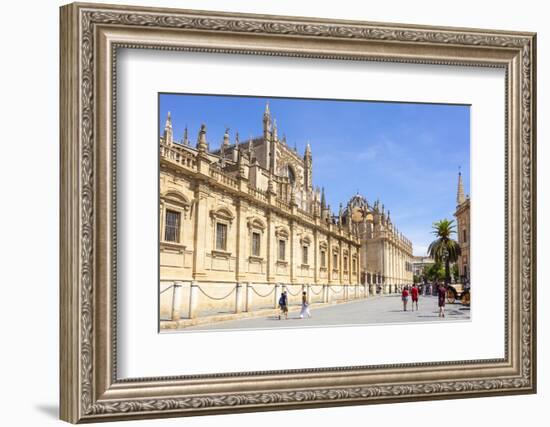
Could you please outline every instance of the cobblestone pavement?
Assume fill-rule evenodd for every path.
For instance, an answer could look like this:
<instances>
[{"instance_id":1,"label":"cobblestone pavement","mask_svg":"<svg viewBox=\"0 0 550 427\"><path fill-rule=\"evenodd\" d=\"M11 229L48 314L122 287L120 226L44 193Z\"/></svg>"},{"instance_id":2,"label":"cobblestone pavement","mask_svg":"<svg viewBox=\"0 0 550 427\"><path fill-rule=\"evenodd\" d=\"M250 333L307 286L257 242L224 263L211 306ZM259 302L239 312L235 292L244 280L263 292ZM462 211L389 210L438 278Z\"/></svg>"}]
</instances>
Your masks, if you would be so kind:
<instances>
[{"instance_id":1,"label":"cobblestone pavement","mask_svg":"<svg viewBox=\"0 0 550 427\"><path fill-rule=\"evenodd\" d=\"M277 316L272 316L227 321L203 325L193 326L183 329L187 331L241 329L262 329L308 327L314 326L379 324L421 322L442 322L470 320L470 308L459 303L445 305L446 318L439 318L438 313L437 297L429 296L420 296L419 303L419 310L411 311L411 301L409 300L407 311L403 311L402 303L400 295L389 295L385 296L373 297L367 299L322 307L311 307L312 318L299 319L299 311L291 312L288 319L279 320Z\"/></svg>"}]
</instances>

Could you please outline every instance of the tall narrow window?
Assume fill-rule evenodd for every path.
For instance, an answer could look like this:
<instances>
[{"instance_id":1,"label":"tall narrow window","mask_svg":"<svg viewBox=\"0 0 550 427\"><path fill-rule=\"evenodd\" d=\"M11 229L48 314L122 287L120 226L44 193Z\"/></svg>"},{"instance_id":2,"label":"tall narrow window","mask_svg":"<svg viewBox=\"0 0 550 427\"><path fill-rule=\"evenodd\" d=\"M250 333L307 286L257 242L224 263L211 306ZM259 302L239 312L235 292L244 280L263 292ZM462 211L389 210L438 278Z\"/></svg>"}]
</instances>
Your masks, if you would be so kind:
<instances>
[{"instance_id":1,"label":"tall narrow window","mask_svg":"<svg viewBox=\"0 0 550 427\"><path fill-rule=\"evenodd\" d=\"M333 270L338 270L338 256L337 254L333 254L333 267L332 265Z\"/></svg>"},{"instance_id":2,"label":"tall narrow window","mask_svg":"<svg viewBox=\"0 0 550 427\"><path fill-rule=\"evenodd\" d=\"M308 246L306 245L305 244L302 248L302 264L308 264Z\"/></svg>"},{"instance_id":3,"label":"tall narrow window","mask_svg":"<svg viewBox=\"0 0 550 427\"><path fill-rule=\"evenodd\" d=\"M279 241L278 260L281 261L285 261L286 242L286 241L281 239Z\"/></svg>"},{"instance_id":4,"label":"tall narrow window","mask_svg":"<svg viewBox=\"0 0 550 427\"><path fill-rule=\"evenodd\" d=\"M346 273L348 270L348 257L346 256L345 255L343 259L344 265L343 271L344 270Z\"/></svg>"},{"instance_id":5,"label":"tall narrow window","mask_svg":"<svg viewBox=\"0 0 550 427\"><path fill-rule=\"evenodd\" d=\"M357 261L356 259L352 259L352 271L354 274L357 273Z\"/></svg>"},{"instance_id":6,"label":"tall narrow window","mask_svg":"<svg viewBox=\"0 0 550 427\"><path fill-rule=\"evenodd\" d=\"M467 241L466 230L465 228L463 231L463 242L465 243Z\"/></svg>"},{"instance_id":7,"label":"tall narrow window","mask_svg":"<svg viewBox=\"0 0 550 427\"><path fill-rule=\"evenodd\" d=\"M216 226L216 249L219 250L226 250L227 242L227 224L221 223L217 223Z\"/></svg>"},{"instance_id":8,"label":"tall narrow window","mask_svg":"<svg viewBox=\"0 0 550 427\"><path fill-rule=\"evenodd\" d=\"M252 255L255 256L260 256L260 233L256 232L253 232L252 235Z\"/></svg>"},{"instance_id":9,"label":"tall narrow window","mask_svg":"<svg viewBox=\"0 0 550 427\"><path fill-rule=\"evenodd\" d=\"M165 235L164 241L174 242L179 243L180 225L180 219L181 215L180 212L173 211L169 210L166 210Z\"/></svg>"},{"instance_id":10,"label":"tall narrow window","mask_svg":"<svg viewBox=\"0 0 550 427\"><path fill-rule=\"evenodd\" d=\"M323 249L320 253L320 264L321 268L326 268L326 253Z\"/></svg>"}]
</instances>

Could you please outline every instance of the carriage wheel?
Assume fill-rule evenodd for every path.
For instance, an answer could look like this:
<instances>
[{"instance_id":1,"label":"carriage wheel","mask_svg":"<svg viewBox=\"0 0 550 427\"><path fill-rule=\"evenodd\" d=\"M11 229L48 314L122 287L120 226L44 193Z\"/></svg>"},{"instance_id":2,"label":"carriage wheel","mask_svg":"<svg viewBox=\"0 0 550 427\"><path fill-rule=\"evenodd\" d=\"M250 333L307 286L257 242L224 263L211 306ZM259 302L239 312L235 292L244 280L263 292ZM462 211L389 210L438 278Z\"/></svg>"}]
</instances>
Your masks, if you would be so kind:
<instances>
[{"instance_id":1,"label":"carriage wheel","mask_svg":"<svg viewBox=\"0 0 550 427\"><path fill-rule=\"evenodd\" d=\"M453 303L455 302L456 298L456 297L453 291L449 289L448 291L447 289L447 302L452 304Z\"/></svg>"}]
</instances>

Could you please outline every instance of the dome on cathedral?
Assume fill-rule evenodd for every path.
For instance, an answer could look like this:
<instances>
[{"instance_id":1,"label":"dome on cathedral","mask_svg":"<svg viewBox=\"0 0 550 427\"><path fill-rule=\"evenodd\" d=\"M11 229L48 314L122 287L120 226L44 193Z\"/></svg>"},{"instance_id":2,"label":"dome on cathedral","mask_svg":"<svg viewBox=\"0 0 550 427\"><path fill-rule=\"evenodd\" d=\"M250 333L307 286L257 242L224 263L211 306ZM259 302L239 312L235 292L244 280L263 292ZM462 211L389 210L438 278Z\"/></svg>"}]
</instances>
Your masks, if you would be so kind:
<instances>
[{"instance_id":1,"label":"dome on cathedral","mask_svg":"<svg viewBox=\"0 0 550 427\"><path fill-rule=\"evenodd\" d=\"M352 208L359 207L368 207L368 203L366 198L357 192L356 195L355 195L350 199L349 204Z\"/></svg>"},{"instance_id":2,"label":"dome on cathedral","mask_svg":"<svg viewBox=\"0 0 550 427\"><path fill-rule=\"evenodd\" d=\"M366 198L358 193L350 199L344 212L343 213L344 220L347 224L347 220L350 216L352 221L357 223L363 221L366 216L369 216L368 212L370 209Z\"/></svg>"}]
</instances>

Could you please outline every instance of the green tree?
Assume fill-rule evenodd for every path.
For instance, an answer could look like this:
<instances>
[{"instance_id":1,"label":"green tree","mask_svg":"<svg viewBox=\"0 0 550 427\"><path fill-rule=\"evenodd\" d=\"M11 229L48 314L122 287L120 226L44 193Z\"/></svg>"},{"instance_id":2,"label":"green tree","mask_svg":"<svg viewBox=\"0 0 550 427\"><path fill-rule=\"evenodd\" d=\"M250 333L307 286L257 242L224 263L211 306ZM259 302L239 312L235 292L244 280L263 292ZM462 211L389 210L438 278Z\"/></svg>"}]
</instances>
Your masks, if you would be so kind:
<instances>
[{"instance_id":1,"label":"green tree","mask_svg":"<svg viewBox=\"0 0 550 427\"><path fill-rule=\"evenodd\" d=\"M423 276L430 282L441 280L445 278L445 271L444 267L441 262L436 262L428 266L424 266L423 272Z\"/></svg>"},{"instance_id":2,"label":"green tree","mask_svg":"<svg viewBox=\"0 0 550 427\"><path fill-rule=\"evenodd\" d=\"M443 263L445 267L445 284L448 285L451 279L450 264L456 262L461 253L459 244L451 238L452 234L456 233L455 229L454 220L441 219L433 224L433 234L438 238L429 245L428 254L437 262Z\"/></svg>"},{"instance_id":3,"label":"green tree","mask_svg":"<svg viewBox=\"0 0 550 427\"><path fill-rule=\"evenodd\" d=\"M455 281L458 281L459 279L459 271L458 266L455 262L452 267L452 275Z\"/></svg>"}]
</instances>

